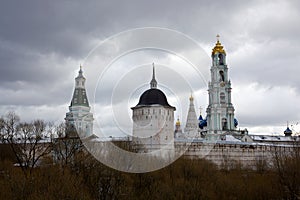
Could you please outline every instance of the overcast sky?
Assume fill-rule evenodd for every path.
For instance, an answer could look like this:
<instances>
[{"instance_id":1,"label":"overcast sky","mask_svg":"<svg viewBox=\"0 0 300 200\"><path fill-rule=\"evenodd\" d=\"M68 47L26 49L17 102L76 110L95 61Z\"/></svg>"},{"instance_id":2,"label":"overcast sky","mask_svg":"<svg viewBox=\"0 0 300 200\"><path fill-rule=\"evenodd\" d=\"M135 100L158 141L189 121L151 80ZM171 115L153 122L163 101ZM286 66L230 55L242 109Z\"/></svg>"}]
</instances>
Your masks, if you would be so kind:
<instances>
[{"instance_id":1,"label":"overcast sky","mask_svg":"<svg viewBox=\"0 0 300 200\"><path fill-rule=\"evenodd\" d=\"M127 69L124 76L114 81L114 76L107 74L106 78L115 84L104 82L99 91L95 85L96 79L91 71L109 61L108 57L113 54L111 49L102 50L86 59L89 52L106 39L127 30L146 27L158 27L177 31L194 40L203 49L207 56L202 59L200 53L195 55L196 50L187 48L183 43L180 51L201 58L204 64L199 67L204 78L199 78L199 85L192 79L193 90L198 107L207 108L208 99L205 81L209 81L210 55L216 41L216 35L221 34L220 39L227 53L227 62L229 69L229 77L232 83L232 100L236 109L235 114L242 129L246 127L253 133L282 133L286 126L287 121L294 125L300 120L300 106L299 102L300 92L300 28L299 24L300 14L300 0L242 1L237 0L225 1L178 1L174 0L156 1L54 1L26 1L2 0L0 8L0 58L1 62L0 85L0 116L12 110L18 113L24 121L40 118L51 121L63 121L72 97L74 82L80 64L87 65L83 67L87 81L89 99L96 99L97 106L90 100L91 106L99 107L93 111L95 116L104 115L105 108L103 107L105 100L97 99L97 95L104 97L118 96L112 101L116 108L124 107L130 120L130 107L136 104L135 100L148 85L151 78L151 62L157 62L157 77L163 91L170 95L170 101L177 105L178 114L184 123L187 106L182 104L182 100L176 102L176 98L186 96L187 105L190 90L183 83L187 79L191 79L188 74L183 78L174 72L188 64L169 53L152 49L130 53L114 62L115 70ZM117 82L131 80L130 75L138 74L136 79L125 87L136 87L126 93L118 87ZM120 49L120 43L134 46L135 40L123 39L114 44L116 49ZM151 34L141 34L140 37L151 38ZM139 68L126 69L126 66L143 66ZM300 128L295 125L294 130L299 132ZM119 91L117 96L111 91ZM150 65L147 72L146 64ZM195 109L199 115L199 108ZM160 39L155 38L155 43Z\"/></svg>"}]
</instances>

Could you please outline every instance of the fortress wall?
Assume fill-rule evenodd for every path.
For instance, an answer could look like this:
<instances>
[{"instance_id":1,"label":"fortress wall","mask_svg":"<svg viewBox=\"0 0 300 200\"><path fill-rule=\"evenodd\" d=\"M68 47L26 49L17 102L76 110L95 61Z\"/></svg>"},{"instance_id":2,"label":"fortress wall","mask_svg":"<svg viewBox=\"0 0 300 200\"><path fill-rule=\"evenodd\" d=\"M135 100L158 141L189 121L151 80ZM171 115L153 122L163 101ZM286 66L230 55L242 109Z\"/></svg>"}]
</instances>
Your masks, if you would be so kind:
<instances>
[{"instance_id":1,"label":"fortress wall","mask_svg":"<svg viewBox=\"0 0 300 200\"><path fill-rule=\"evenodd\" d=\"M293 146L289 145L276 145L264 144L266 145L258 144L250 144L245 143L241 144L223 144L215 143L217 144L197 143L192 142L188 148L184 155L184 156L192 159L196 159L203 158L213 162L220 167L224 167L229 168L239 165L246 168L250 168L255 169L259 165L264 163L269 167L273 166L273 161L276 151L287 155L294 150ZM177 149L182 144L175 144Z\"/></svg>"}]
</instances>

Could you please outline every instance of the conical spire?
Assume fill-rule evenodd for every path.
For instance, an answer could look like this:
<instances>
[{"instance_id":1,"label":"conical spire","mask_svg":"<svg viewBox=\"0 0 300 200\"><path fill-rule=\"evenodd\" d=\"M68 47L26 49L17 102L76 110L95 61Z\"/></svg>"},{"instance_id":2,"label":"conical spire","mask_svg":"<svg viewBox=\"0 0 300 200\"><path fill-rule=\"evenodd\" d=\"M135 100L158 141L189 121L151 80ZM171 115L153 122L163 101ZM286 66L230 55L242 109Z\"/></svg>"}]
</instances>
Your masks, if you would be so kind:
<instances>
[{"instance_id":1,"label":"conical spire","mask_svg":"<svg viewBox=\"0 0 300 200\"><path fill-rule=\"evenodd\" d=\"M153 64L153 72L152 79L150 83L150 88L152 89L153 88L157 88L157 82L155 78L155 71L154 62Z\"/></svg>"},{"instance_id":2,"label":"conical spire","mask_svg":"<svg viewBox=\"0 0 300 200\"><path fill-rule=\"evenodd\" d=\"M186 125L184 131L184 132L188 134L188 133L193 132L191 133L195 133L196 130L197 132L198 126L198 121L194 105L194 99L192 93L189 99L190 101L190 102L187 118Z\"/></svg>"},{"instance_id":3,"label":"conical spire","mask_svg":"<svg viewBox=\"0 0 300 200\"><path fill-rule=\"evenodd\" d=\"M75 89L73 95L72 101L71 102L71 106L84 106L89 107L89 105L86 93L85 86L85 80L86 80L84 76L83 75L82 67L80 64L80 69L78 73L78 75L75 79Z\"/></svg>"}]
</instances>

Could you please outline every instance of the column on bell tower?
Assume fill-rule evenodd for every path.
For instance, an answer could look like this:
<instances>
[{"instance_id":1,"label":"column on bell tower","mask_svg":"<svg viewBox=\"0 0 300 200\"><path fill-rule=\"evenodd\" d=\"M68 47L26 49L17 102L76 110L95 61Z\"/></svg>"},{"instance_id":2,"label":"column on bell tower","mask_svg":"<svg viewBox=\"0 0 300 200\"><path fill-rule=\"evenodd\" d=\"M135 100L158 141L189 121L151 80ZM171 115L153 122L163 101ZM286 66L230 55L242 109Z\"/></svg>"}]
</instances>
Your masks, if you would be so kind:
<instances>
[{"instance_id":1,"label":"column on bell tower","mask_svg":"<svg viewBox=\"0 0 300 200\"><path fill-rule=\"evenodd\" d=\"M211 134L221 134L235 129L234 122L234 108L231 102L231 83L228 77L228 68L226 62L226 53L224 49L219 40L219 35L215 46L212 50L212 65L210 70L211 72L211 80L208 85L209 100L209 104L207 109L207 113L208 133Z\"/></svg>"}]
</instances>

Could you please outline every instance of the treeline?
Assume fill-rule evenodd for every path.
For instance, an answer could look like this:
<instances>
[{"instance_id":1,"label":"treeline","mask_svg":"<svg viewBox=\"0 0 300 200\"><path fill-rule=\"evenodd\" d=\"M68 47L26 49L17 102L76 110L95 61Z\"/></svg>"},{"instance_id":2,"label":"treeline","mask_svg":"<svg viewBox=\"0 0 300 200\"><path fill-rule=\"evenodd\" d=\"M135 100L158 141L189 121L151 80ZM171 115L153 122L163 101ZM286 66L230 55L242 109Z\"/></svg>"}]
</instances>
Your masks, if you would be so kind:
<instances>
[{"instance_id":1,"label":"treeline","mask_svg":"<svg viewBox=\"0 0 300 200\"><path fill-rule=\"evenodd\" d=\"M84 158L77 158L75 162L62 169L59 165L47 165L35 168L29 177L25 177L21 169L17 167L13 167L12 162L6 161L1 161L0 168L0 199L295 199L299 198L299 179L290 180L298 190L294 193L288 189L286 184L282 182L277 172L272 170L262 172L237 168L229 170L219 170L213 164L203 160L193 160L181 158L169 166L157 171L143 174L132 174L121 172L108 168L92 158L84 156Z\"/></svg>"},{"instance_id":2,"label":"treeline","mask_svg":"<svg viewBox=\"0 0 300 200\"><path fill-rule=\"evenodd\" d=\"M289 155L283 154L279 152L274 154L274 163L272 169L264 162L259 162L256 170L243 168L238 164L229 167L224 165L222 170L206 160L181 158L165 168L149 173L133 174L117 171L102 164L86 152L78 140L63 133L67 130L62 124L55 128L46 124L41 119L25 124L13 113L0 118L0 130L2 141L0 145L0 199L88 199L205 199L300 199L300 152L298 147ZM36 137L36 133L41 136L51 131L59 131L60 139L55 141L49 146L39 146L41 137ZM21 148L18 138L13 138L14 134L18 133L28 126L30 131L25 131L30 139L27 144L30 148ZM26 162L26 158L35 157L26 164L17 156L23 156ZM35 147L39 149L32 155L27 151ZM126 143L118 145L126 147ZM51 146L51 152L47 148Z\"/></svg>"}]
</instances>

